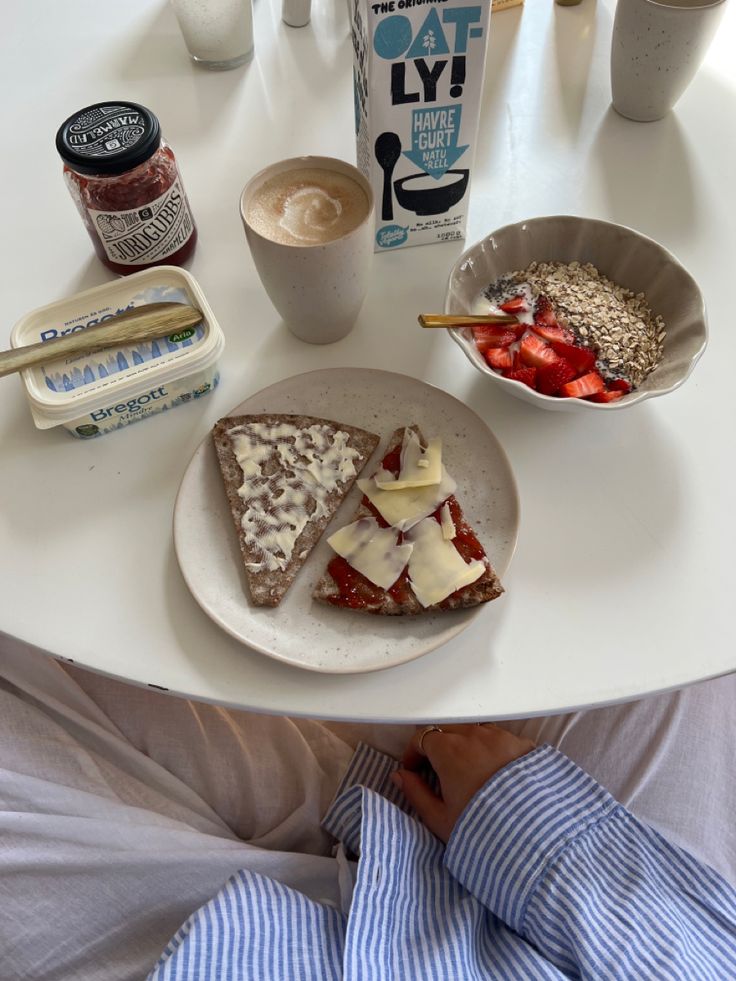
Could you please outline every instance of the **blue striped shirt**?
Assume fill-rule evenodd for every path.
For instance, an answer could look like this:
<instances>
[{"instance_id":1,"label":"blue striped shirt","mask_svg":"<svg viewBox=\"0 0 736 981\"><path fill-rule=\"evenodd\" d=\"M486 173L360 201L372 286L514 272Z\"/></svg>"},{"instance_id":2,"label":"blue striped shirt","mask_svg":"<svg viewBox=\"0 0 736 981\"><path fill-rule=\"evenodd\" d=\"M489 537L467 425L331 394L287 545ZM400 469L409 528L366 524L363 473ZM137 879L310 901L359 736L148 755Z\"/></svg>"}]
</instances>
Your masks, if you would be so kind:
<instances>
[{"instance_id":1,"label":"blue striped shirt","mask_svg":"<svg viewBox=\"0 0 736 981\"><path fill-rule=\"evenodd\" d=\"M259 874L238 871L212 900L193 914L169 943L148 981L255 981L334 981L463 981L579 978L602 979L736 979L736 893L720 876L640 822L564 755L544 746L501 770L476 794L459 819L446 849L417 819L389 778L398 764L368 747L360 746L323 823L346 850L360 856L348 915Z\"/></svg>"}]
</instances>

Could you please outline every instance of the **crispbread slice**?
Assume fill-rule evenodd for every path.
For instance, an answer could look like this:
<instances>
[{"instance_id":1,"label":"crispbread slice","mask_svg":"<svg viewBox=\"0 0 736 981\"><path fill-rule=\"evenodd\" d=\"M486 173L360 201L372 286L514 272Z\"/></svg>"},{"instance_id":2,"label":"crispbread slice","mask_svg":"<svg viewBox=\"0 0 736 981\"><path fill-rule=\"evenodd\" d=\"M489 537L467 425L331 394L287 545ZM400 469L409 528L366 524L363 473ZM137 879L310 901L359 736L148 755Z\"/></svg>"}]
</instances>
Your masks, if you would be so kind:
<instances>
[{"instance_id":1,"label":"crispbread slice","mask_svg":"<svg viewBox=\"0 0 736 981\"><path fill-rule=\"evenodd\" d=\"M252 600L256 606L278 606L329 522L379 443L379 436L358 428L311 416L280 414L241 415L222 419L213 428L212 434L230 508L236 529ZM333 443L338 433L347 434L346 445L359 455L352 461L355 473L348 476L326 495L321 514L315 515L316 499L306 484L307 500L304 506L310 517L295 541L289 557L283 553L279 556L284 568L270 569L262 568L265 554L253 533L246 533L242 521L249 509L239 490L246 482L243 471L234 452L231 430L252 424L262 424L270 427L287 425L301 431L317 426L328 429ZM262 461L262 473L273 478L295 472L286 467L273 444L273 452ZM253 505L264 514L264 528L267 517L273 519L277 501L265 492Z\"/></svg>"},{"instance_id":2,"label":"crispbread slice","mask_svg":"<svg viewBox=\"0 0 736 981\"><path fill-rule=\"evenodd\" d=\"M484 557L486 570L479 579L448 597L440 603L424 608L410 589L400 603L388 592L372 585L370 591L377 598L363 606L341 602L340 591L328 569L318 583L313 593L313 598L327 604L373 614L390 616L415 615L431 611L470 608L497 598L505 591L487 557ZM393 433L383 458L402 445L405 427L401 427ZM375 513L362 502L354 515L353 521ZM412 427L417 433L423 446L427 444L417 425Z\"/></svg>"}]
</instances>

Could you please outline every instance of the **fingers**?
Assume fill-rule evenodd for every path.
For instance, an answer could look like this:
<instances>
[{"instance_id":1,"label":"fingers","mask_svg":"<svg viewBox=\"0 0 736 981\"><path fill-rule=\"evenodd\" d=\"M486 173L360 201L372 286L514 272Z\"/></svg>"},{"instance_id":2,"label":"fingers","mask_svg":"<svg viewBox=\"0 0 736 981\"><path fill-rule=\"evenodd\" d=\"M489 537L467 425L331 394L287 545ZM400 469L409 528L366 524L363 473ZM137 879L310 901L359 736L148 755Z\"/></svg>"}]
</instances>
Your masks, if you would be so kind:
<instances>
[{"instance_id":1,"label":"fingers","mask_svg":"<svg viewBox=\"0 0 736 981\"><path fill-rule=\"evenodd\" d=\"M392 779L402 790L409 803L413 806L422 822L428 827L430 831L443 841L447 842L451 828L448 828L448 818L446 812L446 806L440 798L436 796L420 776L407 770L401 770L393 774Z\"/></svg>"},{"instance_id":2,"label":"fingers","mask_svg":"<svg viewBox=\"0 0 736 981\"><path fill-rule=\"evenodd\" d=\"M441 731L433 730L428 731L428 726L419 727L411 739L402 759L403 766L411 770L415 770L421 766L425 759L429 759L433 766L439 752L441 760L445 754L440 744L444 739L444 748L448 749L451 742L443 738L447 735L467 735L476 733L487 725L492 727L492 723L484 724L480 726L472 722L471 724L442 724Z\"/></svg>"},{"instance_id":3,"label":"fingers","mask_svg":"<svg viewBox=\"0 0 736 981\"><path fill-rule=\"evenodd\" d=\"M419 768L427 758L432 761L437 745L441 740L446 739L451 730L450 726L435 729L425 726L419 728L414 734L404 754L402 762L405 767L412 770Z\"/></svg>"}]
</instances>

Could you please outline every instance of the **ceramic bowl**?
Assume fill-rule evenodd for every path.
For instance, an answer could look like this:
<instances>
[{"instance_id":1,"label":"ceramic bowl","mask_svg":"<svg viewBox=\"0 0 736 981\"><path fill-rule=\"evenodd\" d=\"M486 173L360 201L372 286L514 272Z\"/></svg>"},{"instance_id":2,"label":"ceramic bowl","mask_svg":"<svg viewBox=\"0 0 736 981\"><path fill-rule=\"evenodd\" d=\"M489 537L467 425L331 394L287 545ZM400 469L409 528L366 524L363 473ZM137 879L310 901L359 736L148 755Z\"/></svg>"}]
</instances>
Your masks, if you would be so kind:
<instances>
[{"instance_id":1,"label":"ceramic bowl","mask_svg":"<svg viewBox=\"0 0 736 981\"><path fill-rule=\"evenodd\" d=\"M445 313L467 314L472 312L473 303L487 286L505 273L526 268L533 261L590 262L609 279L637 293L643 292L653 312L662 316L666 329L662 362L635 391L612 403L595 403L582 399L542 395L521 383L507 379L489 367L477 349L470 328L453 329L448 332L474 366L492 382L517 398L546 409L571 412L615 411L672 391L687 379L705 349L708 334L704 299L695 280L670 252L653 240L627 227L599 220L570 216L551 216L532 219L500 228L471 247L456 262L449 277L445 306Z\"/></svg>"}]
</instances>

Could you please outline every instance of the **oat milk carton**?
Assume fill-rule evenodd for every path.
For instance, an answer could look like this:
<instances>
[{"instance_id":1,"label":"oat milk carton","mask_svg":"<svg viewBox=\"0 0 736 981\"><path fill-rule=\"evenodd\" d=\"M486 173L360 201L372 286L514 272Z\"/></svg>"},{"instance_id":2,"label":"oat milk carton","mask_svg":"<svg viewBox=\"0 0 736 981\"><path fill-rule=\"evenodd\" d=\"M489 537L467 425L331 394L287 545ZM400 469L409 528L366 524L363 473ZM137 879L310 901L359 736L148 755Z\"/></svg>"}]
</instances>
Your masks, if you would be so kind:
<instances>
[{"instance_id":1,"label":"oat milk carton","mask_svg":"<svg viewBox=\"0 0 736 981\"><path fill-rule=\"evenodd\" d=\"M464 238L491 12L491 0L349 0L354 50L354 84L358 166L372 184L376 201L376 251Z\"/></svg>"}]
</instances>

